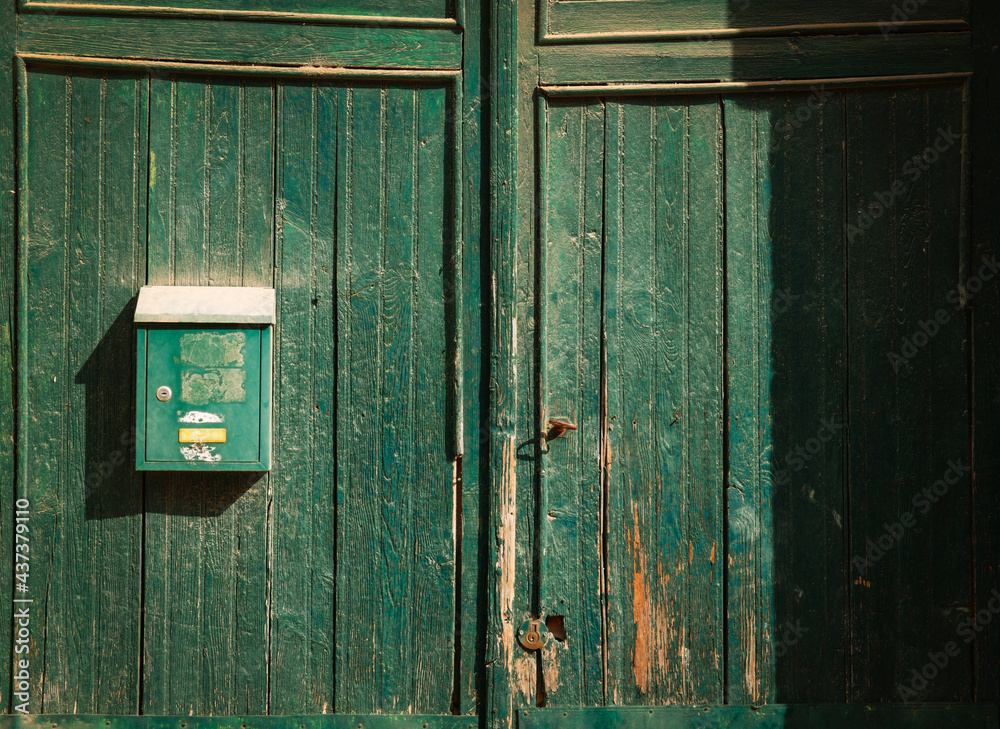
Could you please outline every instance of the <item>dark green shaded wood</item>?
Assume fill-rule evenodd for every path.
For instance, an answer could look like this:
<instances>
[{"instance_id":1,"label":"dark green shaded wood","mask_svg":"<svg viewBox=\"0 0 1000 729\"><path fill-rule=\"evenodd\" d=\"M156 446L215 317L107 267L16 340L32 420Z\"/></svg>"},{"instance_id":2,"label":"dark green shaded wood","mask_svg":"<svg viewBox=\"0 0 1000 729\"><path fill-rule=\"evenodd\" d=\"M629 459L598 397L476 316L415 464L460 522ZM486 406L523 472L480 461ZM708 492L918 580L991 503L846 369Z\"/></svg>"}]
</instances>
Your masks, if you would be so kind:
<instances>
[{"instance_id":1,"label":"dark green shaded wood","mask_svg":"<svg viewBox=\"0 0 1000 729\"><path fill-rule=\"evenodd\" d=\"M645 100L608 102L606 132L604 307L606 347L608 658L608 703L722 700L722 464L722 163L720 107L714 98L667 106Z\"/></svg>"},{"instance_id":2,"label":"dark green shaded wood","mask_svg":"<svg viewBox=\"0 0 1000 729\"><path fill-rule=\"evenodd\" d=\"M962 86L848 93L846 127L850 379L850 477L849 552L851 567L850 611L852 652L849 700L970 700L972 659L959 631L970 600L969 552L970 546L967 321L958 296L962 235L962 146L951 134L962 134L965 99ZM926 685L911 678L953 642L958 650ZM937 142L946 144L923 171L911 161Z\"/></svg>"},{"instance_id":3,"label":"dark green shaded wood","mask_svg":"<svg viewBox=\"0 0 1000 729\"><path fill-rule=\"evenodd\" d=\"M17 185L15 146L17 117L14 97L21 80L15 81L15 64L14 57L16 19L14 2L3 0L0 4L0 58L6 59L0 66L0 106L8 111L0 122L0 190L6 190L0 198L0 403L4 403L0 410L0 525L0 564L11 564L14 536L8 536L7 531L14 523L14 503L17 497L15 442L15 397L17 318L17 210L15 205ZM10 686L11 652L6 650L0 660L0 686ZM12 597L13 568L0 577L0 600L9 601ZM11 626L0 623L0 645L12 646ZM9 690L0 693L0 714L7 712L12 703Z\"/></svg>"},{"instance_id":4,"label":"dark green shaded wood","mask_svg":"<svg viewBox=\"0 0 1000 729\"><path fill-rule=\"evenodd\" d=\"M543 101L540 134L542 145L540 202L543 210L541 240L544 254L542 274L544 383L541 404L546 416L575 423L580 430L548 442L541 477L541 559L539 581L542 614L563 616L567 640L548 639L542 655L547 706L601 705L605 699L603 628L604 600L603 491L604 479L602 399L603 321L602 313L604 148L604 104L572 103L549 106Z\"/></svg>"},{"instance_id":5,"label":"dark green shaded wood","mask_svg":"<svg viewBox=\"0 0 1000 729\"><path fill-rule=\"evenodd\" d=\"M1000 451L995 447L1000 440L1000 282L995 275L972 300L973 381L973 492L970 506L973 515L975 611L999 604L994 591L1000 592ZM975 57L975 74L971 81L971 164L972 168L971 191L972 241L969 273L976 274L985 259L992 262L1000 253L997 236L1000 225L1000 206L996 205L1000 180L1000 97L994 92L1000 79L1000 4L979 1L973 5L973 26ZM975 699L1000 702L1000 633L995 627L979 632L975 647Z\"/></svg>"},{"instance_id":6,"label":"dark green shaded wood","mask_svg":"<svg viewBox=\"0 0 1000 729\"><path fill-rule=\"evenodd\" d=\"M449 106L447 86L427 88L370 86L347 89L338 124L338 177L342 191L337 208L338 511L337 516L337 673L347 679L336 682L337 711L446 712L452 706L455 616L455 466L446 452L452 416L447 407L447 326L456 304L445 296L448 240L444 219L453 169L445 119Z\"/></svg>"},{"instance_id":7,"label":"dark green shaded wood","mask_svg":"<svg viewBox=\"0 0 1000 729\"><path fill-rule=\"evenodd\" d=\"M538 49L541 82L547 84L604 83L767 79L780 78L825 78L849 76L939 73L971 70L971 46L969 33L899 34L884 37L880 35L848 37L829 36L794 38L750 38L735 40L677 42L666 46L660 43L621 43L594 45L545 46Z\"/></svg>"},{"instance_id":8,"label":"dark green shaded wood","mask_svg":"<svg viewBox=\"0 0 1000 729\"><path fill-rule=\"evenodd\" d=\"M146 480L146 529L143 711L154 714L262 712L266 711L267 564L268 477L257 474L214 474L150 473ZM271 286L273 231L273 85L268 81L180 77L151 79L149 211L150 215L149 284Z\"/></svg>"},{"instance_id":9,"label":"dark green shaded wood","mask_svg":"<svg viewBox=\"0 0 1000 729\"><path fill-rule=\"evenodd\" d=\"M335 484L335 276L335 219L337 188L337 126L344 89L308 83L282 85L278 91L278 134L276 287L280 291L277 334L277 447L272 482L275 515L271 526L274 554L271 569L272 595L271 640L271 711L276 714L327 713L334 710Z\"/></svg>"},{"instance_id":10,"label":"dark green shaded wood","mask_svg":"<svg viewBox=\"0 0 1000 729\"><path fill-rule=\"evenodd\" d=\"M757 150L756 163L766 170L771 196L756 207L755 233L771 268L772 290L761 293L757 330L770 330L770 441L758 443L763 464L773 478L771 506L774 526L773 646L775 698L780 702L841 701L846 697L847 612L846 515L846 380L847 376L846 243L844 229L844 99L840 92L801 93L741 97L729 110L728 122L740 123L733 117L749 117L764 131L753 139L768 146ZM734 383L749 385L739 374L745 364L734 358L730 365ZM731 231L730 246L750 245L749 236ZM731 328L732 337L747 333Z\"/></svg>"},{"instance_id":11,"label":"dark green shaded wood","mask_svg":"<svg viewBox=\"0 0 1000 729\"><path fill-rule=\"evenodd\" d=\"M824 34L863 30L869 33L893 33L916 24L923 30L940 26L948 28L959 24L967 14L968 0L933 0L920 5L915 13L895 13L892 4L873 3L868 0L852 0L835 4L816 2L785 3L780 0L747 3L727 0L602 0L580 2L555 0L543 3L542 32L544 40L570 42L574 36L606 40L643 34L670 33L680 35L704 32L708 38L730 29L752 30L761 35L793 32ZM901 15L906 20L898 27L892 27Z\"/></svg>"},{"instance_id":12,"label":"dark green shaded wood","mask_svg":"<svg viewBox=\"0 0 1000 729\"><path fill-rule=\"evenodd\" d=\"M22 494L32 502L30 528L32 564L29 594L34 632L28 657L32 664L32 709L131 712L137 710L141 568L141 480L131 468L133 375L131 319L132 297L144 279L147 82L134 75L28 72L27 80L23 263L28 274L21 294L27 314L22 334L29 343L22 364L29 376L20 403L26 414ZM46 673L43 666L61 667Z\"/></svg>"},{"instance_id":13,"label":"dark green shaded wood","mask_svg":"<svg viewBox=\"0 0 1000 729\"><path fill-rule=\"evenodd\" d=\"M154 23L140 18L28 14L21 16L18 31L18 50L22 52L55 53L82 56L145 58L172 60L394 68L461 68L461 34L449 29L357 27L163 18Z\"/></svg>"},{"instance_id":14,"label":"dark green shaded wood","mask_svg":"<svg viewBox=\"0 0 1000 729\"><path fill-rule=\"evenodd\" d=\"M857 704L801 705L733 706L636 707L560 710L525 710L519 713L520 726L524 729L624 729L698 729L712 727L725 727L729 729L846 729L862 726L878 729L924 728L929 729L992 729L998 726L996 706L991 704L925 704L895 705L887 704L866 706Z\"/></svg>"},{"instance_id":15,"label":"dark green shaded wood","mask_svg":"<svg viewBox=\"0 0 1000 729\"><path fill-rule=\"evenodd\" d=\"M473 0L463 0L457 4L457 18L463 27L462 128L462 227L462 254L464 293L462 304L464 381L463 402L465 433L461 463L460 506L461 559L458 589L460 606L456 639L458 643L455 669L456 691L452 704L452 712L468 715L482 711L480 662L482 658L487 605L481 529L485 527L481 516L483 505L489 502L487 489L490 482L485 454L489 451L489 392L483 353L489 351L489 343L484 341L487 325L482 297L488 290L489 272L483 269L484 226L488 215L483 197L483 164L484 106L488 89L482 46L489 29L480 5Z\"/></svg>"}]
</instances>

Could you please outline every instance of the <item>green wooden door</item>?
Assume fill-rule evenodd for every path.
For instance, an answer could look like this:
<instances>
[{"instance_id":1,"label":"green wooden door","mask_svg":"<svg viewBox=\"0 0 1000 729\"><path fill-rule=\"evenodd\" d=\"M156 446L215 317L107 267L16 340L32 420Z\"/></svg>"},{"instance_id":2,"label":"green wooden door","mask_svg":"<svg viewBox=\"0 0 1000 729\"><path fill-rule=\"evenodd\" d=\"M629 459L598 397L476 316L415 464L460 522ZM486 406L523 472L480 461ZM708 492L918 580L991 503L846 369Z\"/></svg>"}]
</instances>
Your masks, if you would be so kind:
<instances>
[{"instance_id":1,"label":"green wooden door","mask_svg":"<svg viewBox=\"0 0 1000 729\"><path fill-rule=\"evenodd\" d=\"M847 724L870 717L867 708L747 711L739 706L779 702L869 703L998 699L996 637L981 624L995 588L993 481L974 483L969 456L992 463L976 431L1000 397L976 354L996 338L974 307L990 299L991 247L969 238L971 28L965 0L914 3L710 0L454 2L177 2L0 0L0 40L19 99L0 128L0 179L21 213L16 229L0 214L0 395L13 403L0 417L0 526L30 513L30 577L0 571L0 596L31 600L29 625L0 620L0 686L27 684L31 712L94 715L77 726L105 726L103 715L176 715L169 727L434 727L640 722L638 706L686 705L675 712L642 714L642 722L689 721L697 704L736 705L704 716L774 726L819 715ZM266 286L275 288L272 470L264 474L183 474L134 471L135 293L145 285ZM523 650L517 631L534 618L546 626L541 651ZM18 561L15 539L0 539L0 561ZM0 708L11 713L22 699L0 690ZM551 420L578 426L556 439ZM596 716L578 707L626 707Z\"/></svg>"},{"instance_id":2,"label":"green wooden door","mask_svg":"<svg viewBox=\"0 0 1000 729\"><path fill-rule=\"evenodd\" d=\"M462 160L453 113L459 98L452 80L353 82L98 71L28 65L24 73L22 304L26 313L23 455L36 544L53 556L33 567L34 610L47 615L48 641L33 641L28 657L34 665L61 665L57 678L34 674L35 710L158 714L375 713L448 714L456 699L455 658L461 546L456 529L462 424L461 238L455 178ZM275 455L269 475L135 473L127 458L106 460L133 445L129 401L134 398L132 312L138 285L274 285L278 299L274 361ZM180 330L168 330L147 346L177 347ZM151 443L146 457L162 457Z\"/></svg>"}]
</instances>

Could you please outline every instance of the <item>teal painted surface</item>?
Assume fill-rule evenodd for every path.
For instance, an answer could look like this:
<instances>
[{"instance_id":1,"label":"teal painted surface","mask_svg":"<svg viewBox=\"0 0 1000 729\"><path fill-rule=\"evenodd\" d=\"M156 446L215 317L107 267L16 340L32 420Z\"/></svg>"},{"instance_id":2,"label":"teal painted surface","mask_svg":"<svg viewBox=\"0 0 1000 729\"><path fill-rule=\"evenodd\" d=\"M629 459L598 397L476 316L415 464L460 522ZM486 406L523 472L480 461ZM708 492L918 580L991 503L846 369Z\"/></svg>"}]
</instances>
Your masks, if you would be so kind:
<instances>
[{"instance_id":1,"label":"teal painted surface","mask_svg":"<svg viewBox=\"0 0 1000 729\"><path fill-rule=\"evenodd\" d=\"M639 707L558 710L534 709L519 711L519 726L525 729L643 729L655 727L659 729L697 729L713 727L732 729L846 729L861 726L883 729L911 728L916 729L992 729L998 726L997 710L994 704L956 704L808 705L735 706Z\"/></svg>"},{"instance_id":2,"label":"teal painted surface","mask_svg":"<svg viewBox=\"0 0 1000 729\"><path fill-rule=\"evenodd\" d=\"M77 306L89 299L117 323L94 381L110 412L125 424L122 462L129 459L134 385L115 374L134 368L131 300L141 284L276 286L279 307L275 333L275 469L270 475L149 473L144 477L117 463L108 497L116 518L94 519L83 508L61 511L66 498L77 498L75 476L46 455L57 442L66 454L80 442L66 437L67 420L78 419L81 435L110 427L90 399L73 411L42 399L62 370L40 379L25 401L30 424L49 406L56 429L27 433L29 491L38 502L36 548L67 550L51 569L41 564L36 577L61 583L40 606L50 631L76 631L75 645L123 634L131 636L66 656L70 642L32 644L34 666L58 658L59 674L35 675L36 710L113 708L122 714L137 711L140 671L144 713L331 712L448 713L454 700L458 618L456 494L456 417L463 417L456 367L464 367L454 293L462 260L456 221L456 126L448 118L459 98L452 83L355 85L182 77L129 77L30 70L26 84L29 137L44 140L45 148L28 147L28 338L49 336L55 344L36 348L29 366L42 375L97 346L87 338L67 349L66 342L85 313L54 315L60 302L50 292L73 290ZM38 192L63 187L82 150L96 159L87 181L124 169L133 175L111 209L99 185L79 183L59 199ZM121 582L123 602L85 624L68 604L100 605L86 591ZM75 245L91 246L103 227L134 233L96 255L92 279L78 262ZM53 140L114 117L115 134L96 132L88 147ZM167 358L178 368L212 368L175 340ZM120 86L136 95L134 117L101 97ZM123 297L113 315L98 272L117 281ZM98 677L111 669L129 690L104 694ZM110 584L100 565L125 558ZM131 545L108 554L90 538ZM99 160L129 152L131 168ZM78 214L74 194L95 199ZM88 579L72 579L82 555ZM177 378L174 399L183 399L184 382ZM76 666L89 667L81 685ZM95 332L104 319L88 318ZM176 449L177 422L169 423Z\"/></svg>"},{"instance_id":3,"label":"teal painted surface","mask_svg":"<svg viewBox=\"0 0 1000 729\"><path fill-rule=\"evenodd\" d=\"M270 336L265 338L261 329L207 329L139 327L137 337L146 339L139 347L146 358L138 362L138 389L144 396L136 415L143 437L137 441L137 467L141 470L157 470L166 468L196 470L253 469L268 470L270 452L262 447L262 433L270 424L270 378L262 375L270 372ZM225 442L199 445L178 442L180 428L212 428L225 430ZM159 387L169 387L173 394L168 401L161 401L156 394Z\"/></svg>"}]
</instances>

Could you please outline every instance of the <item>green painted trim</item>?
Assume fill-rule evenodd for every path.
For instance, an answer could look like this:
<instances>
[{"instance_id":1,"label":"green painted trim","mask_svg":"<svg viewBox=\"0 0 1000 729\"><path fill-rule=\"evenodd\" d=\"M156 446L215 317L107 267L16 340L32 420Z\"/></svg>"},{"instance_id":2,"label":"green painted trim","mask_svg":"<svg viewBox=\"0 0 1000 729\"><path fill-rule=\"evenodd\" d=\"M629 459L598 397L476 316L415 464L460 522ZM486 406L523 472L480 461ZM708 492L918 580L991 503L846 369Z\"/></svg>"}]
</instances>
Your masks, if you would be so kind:
<instances>
[{"instance_id":1,"label":"green painted trim","mask_svg":"<svg viewBox=\"0 0 1000 729\"><path fill-rule=\"evenodd\" d=\"M691 30L627 31L567 33L547 33L539 37L539 45L655 41L660 42L695 41L763 37L804 37L812 35L875 35L883 32L881 23L876 22L783 25L748 28L696 28ZM943 20L939 21L910 21L900 24L900 32L964 32L971 30L969 24L962 20Z\"/></svg>"},{"instance_id":2,"label":"green painted trim","mask_svg":"<svg viewBox=\"0 0 1000 729\"><path fill-rule=\"evenodd\" d=\"M18 57L34 66L71 67L111 69L127 69L245 77L286 77L352 81L397 81L414 83L433 82L460 77L462 72L457 69L434 69L430 70L414 69L372 69L306 65L302 66L277 66L263 65L245 66L222 63L194 63L151 60L133 60L114 57L84 57L59 54L37 53L21 53Z\"/></svg>"},{"instance_id":3,"label":"green painted trim","mask_svg":"<svg viewBox=\"0 0 1000 729\"><path fill-rule=\"evenodd\" d=\"M150 716L31 714L0 716L0 729L475 729L477 718L445 715L334 715L232 716Z\"/></svg>"},{"instance_id":4,"label":"green painted trim","mask_svg":"<svg viewBox=\"0 0 1000 729\"><path fill-rule=\"evenodd\" d=\"M539 80L541 85L562 85L626 83L648 84L689 81L706 82L833 78L878 76L968 73L972 68L971 33L930 33L843 37L831 36L796 38L757 38L678 42L669 46L669 51L660 43L629 43L597 45L545 46L538 49L540 67Z\"/></svg>"},{"instance_id":5,"label":"green painted trim","mask_svg":"<svg viewBox=\"0 0 1000 729\"><path fill-rule=\"evenodd\" d=\"M911 729L993 729L998 726L996 705L992 704L858 704L731 706L622 707L559 710L547 709L532 709L519 712L519 729L657 729L696 729L714 727L737 727L748 729L845 729L861 726L888 729L897 727Z\"/></svg>"},{"instance_id":6,"label":"green painted trim","mask_svg":"<svg viewBox=\"0 0 1000 729\"><path fill-rule=\"evenodd\" d=\"M16 185L16 166L15 65L13 55L15 40L16 19L14 0L0 0L0 89L0 106L4 111L0 126L0 236L0 401L3 405L0 409L0 524L13 526L17 460L15 450L17 407L16 363L18 355L16 344L18 276L17 272L16 199L13 193ZM0 578L0 599L10 605L13 581L12 553L14 537L12 532L5 532L6 538L0 541L0 565L4 565ZM11 705L10 679L11 651L7 650L0 655L0 686L7 690L0 691L0 712L10 711ZM11 620L2 620L0 624L0 644L10 647L12 639Z\"/></svg>"},{"instance_id":7,"label":"green painted trim","mask_svg":"<svg viewBox=\"0 0 1000 729\"><path fill-rule=\"evenodd\" d=\"M489 729L514 728L515 675L514 664L523 654L512 637L524 606L515 600L519 515L524 498L517 490L517 440L531 424L520 422L517 362L518 287L517 272L518 240L519 85L518 6L517 0L501 0L482 4L489 17L489 45L487 87L490 91L484 129L488 145L488 170L485 184L490 204L488 237L483 265L488 265L492 290L483 297L489 304L489 446L488 461L489 483L482 483L482 493L489 495L481 524L488 552L479 559L488 566L485 596L487 600L483 657L484 674L480 713ZM530 484L523 484L524 491L530 490Z\"/></svg>"},{"instance_id":8,"label":"green painted trim","mask_svg":"<svg viewBox=\"0 0 1000 729\"><path fill-rule=\"evenodd\" d=\"M94 57L275 65L333 66L354 68L417 69L461 69L462 34L453 29L331 26L327 25L293 25L281 23L165 18L152 22L144 18L46 15L24 15L20 18L17 49L20 54L53 54Z\"/></svg>"},{"instance_id":9,"label":"green painted trim","mask_svg":"<svg viewBox=\"0 0 1000 729\"><path fill-rule=\"evenodd\" d=\"M460 28L458 20L450 18L344 14L335 12L326 13L316 12L287 12L264 10L235 10L224 8L190 8L163 6L147 6L126 4L59 2L21 2L21 13L35 12L51 14L118 15L160 17L201 18L240 20L248 21L263 20L274 22L305 23L338 25L435 28Z\"/></svg>"},{"instance_id":10,"label":"green painted trim","mask_svg":"<svg viewBox=\"0 0 1000 729\"><path fill-rule=\"evenodd\" d=\"M659 96L703 94L768 93L810 89L814 87L821 87L826 90L853 88L924 86L933 84L961 82L969 78L970 72L965 71L956 73L838 78L798 79L773 81L664 83L654 84L635 83L617 84L544 85L539 87L541 92L551 98L582 97Z\"/></svg>"}]
</instances>

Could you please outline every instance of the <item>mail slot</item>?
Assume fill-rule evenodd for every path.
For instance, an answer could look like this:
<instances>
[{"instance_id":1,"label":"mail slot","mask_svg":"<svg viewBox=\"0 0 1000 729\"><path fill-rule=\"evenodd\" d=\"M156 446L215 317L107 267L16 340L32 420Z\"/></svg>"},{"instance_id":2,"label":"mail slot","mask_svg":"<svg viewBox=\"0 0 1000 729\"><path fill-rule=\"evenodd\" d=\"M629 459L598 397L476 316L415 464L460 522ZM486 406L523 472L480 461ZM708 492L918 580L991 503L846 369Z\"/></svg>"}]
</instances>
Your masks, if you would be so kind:
<instances>
[{"instance_id":1,"label":"mail slot","mask_svg":"<svg viewBox=\"0 0 1000 729\"><path fill-rule=\"evenodd\" d=\"M137 429L136 464L138 470L183 470L266 471L271 467L271 393L272 329L275 318L275 290L261 287L216 287L148 286L140 289L135 316L137 335Z\"/></svg>"}]
</instances>

